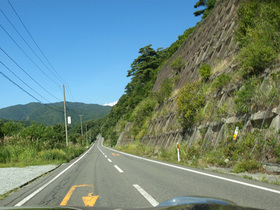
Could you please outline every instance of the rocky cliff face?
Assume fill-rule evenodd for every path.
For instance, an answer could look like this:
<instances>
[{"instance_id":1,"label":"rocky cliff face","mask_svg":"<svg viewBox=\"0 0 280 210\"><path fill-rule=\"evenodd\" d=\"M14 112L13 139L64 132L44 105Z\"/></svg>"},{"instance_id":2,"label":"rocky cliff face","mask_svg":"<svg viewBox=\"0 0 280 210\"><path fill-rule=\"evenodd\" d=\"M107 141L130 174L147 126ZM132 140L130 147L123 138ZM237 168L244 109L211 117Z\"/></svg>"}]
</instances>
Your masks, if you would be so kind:
<instances>
[{"instance_id":1,"label":"rocky cliff face","mask_svg":"<svg viewBox=\"0 0 280 210\"><path fill-rule=\"evenodd\" d=\"M187 82L199 80L199 68L202 63L206 63L212 66L214 71L210 79L214 79L220 74L234 71L236 67L235 57L238 50L238 46L233 35L237 25L236 20L236 13L241 0L220 0L216 7L211 13L195 30L160 70L155 84L152 91L158 91L163 80L174 76L174 72L171 68L170 65L174 59L180 56L185 63L184 67L179 73L179 78L176 82L173 91L173 96L155 109L152 119L149 124L148 130L141 140L145 144L157 147L169 148L177 142L183 142L189 145L200 139L202 149L206 148L210 145L214 147L228 136L233 135L234 131L239 124L243 124L239 132L251 131L255 128L262 128L264 127L279 130L280 126L280 107L268 107L265 109L255 111L243 116L231 115L229 114L225 117L220 117L213 115L209 121L194 125L192 128L184 129L178 121L176 110L176 91L182 87ZM209 97L216 101L218 105L224 103L232 98L235 91L241 88L239 84L232 84L213 94ZM118 145L126 144L134 140L128 133L130 132L131 124L125 127L118 140ZM276 64L266 71L266 75L263 75L264 79L263 89L269 84L269 80L265 82L265 78L279 69L280 65ZM215 113L215 107L212 112Z\"/></svg>"}]
</instances>

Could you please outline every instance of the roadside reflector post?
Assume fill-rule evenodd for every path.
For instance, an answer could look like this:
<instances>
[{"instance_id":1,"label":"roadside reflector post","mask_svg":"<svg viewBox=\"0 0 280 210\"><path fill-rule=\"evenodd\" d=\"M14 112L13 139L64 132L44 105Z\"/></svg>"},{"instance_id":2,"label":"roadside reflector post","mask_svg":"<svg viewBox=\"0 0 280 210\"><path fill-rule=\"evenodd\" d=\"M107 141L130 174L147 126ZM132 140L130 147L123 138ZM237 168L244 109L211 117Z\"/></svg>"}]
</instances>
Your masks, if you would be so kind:
<instances>
[{"instance_id":1,"label":"roadside reflector post","mask_svg":"<svg viewBox=\"0 0 280 210\"><path fill-rule=\"evenodd\" d=\"M239 128L238 125L235 129L234 136L233 135L233 140L236 141L237 139L237 137L239 132Z\"/></svg>"},{"instance_id":2,"label":"roadside reflector post","mask_svg":"<svg viewBox=\"0 0 280 210\"><path fill-rule=\"evenodd\" d=\"M180 156L179 147L179 143L177 141L177 150L178 162L180 162Z\"/></svg>"}]
</instances>

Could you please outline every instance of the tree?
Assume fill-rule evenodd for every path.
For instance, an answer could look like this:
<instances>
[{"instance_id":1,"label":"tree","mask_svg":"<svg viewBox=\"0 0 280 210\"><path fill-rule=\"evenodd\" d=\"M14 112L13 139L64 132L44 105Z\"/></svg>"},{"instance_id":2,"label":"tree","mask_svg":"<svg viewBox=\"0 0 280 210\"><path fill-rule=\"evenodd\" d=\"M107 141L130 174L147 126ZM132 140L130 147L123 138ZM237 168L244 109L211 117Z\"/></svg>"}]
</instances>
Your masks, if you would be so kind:
<instances>
[{"instance_id":1,"label":"tree","mask_svg":"<svg viewBox=\"0 0 280 210\"><path fill-rule=\"evenodd\" d=\"M0 121L0 144L2 144L4 139L4 133L2 131L3 124L1 120Z\"/></svg>"},{"instance_id":2,"label":"tree","mask_svg":"<svg viewBox=\"0 0 280 210\"><path fill-rule=\"evenodd\" d=\"M45 127L45 125L33 122L32 121L32 125L26 128L21 131L21 135L22 137L30 140L31 141L33 141L41 139L43 137L46 125Z\"/></svg>"},{"instance_id":3,"label":"tree","mask_svg":"<svg viewBox=\"0 0 280 210\"><path fill-rule=\"evenodd\" d=\"M202 79L202 81L207 82L211 74L211 69L212 69L210 65L203 63L199 68L199 72Z\"/></svg>"},{"instance_id":4,"label":"tree","mask_svg":"<svg viewBox=\"0 0 280 210\"><path fill-rule=\"evenodd\" d=\"M8 122L7 122L3 125L1 129L5 136L11 136L19 132L23 127L23 125L22 124L17 122L10 121Z\"/></svg>"},{"instance_id":5,"label":"tree","mask_svg":"<svg viewBox=\"0 0 280 210\"><path fill-rule=\"evenodd\" d=\"M182 57L177 57L170 65L171 68L176 71L176 74L180 72L183 68L185 65L185 63L182 59Z\"/></svg>"},{"instance_id":6,"label":"tree","mask_svg":"<svg viewBox=\"0 0 280 210\"><path fill-rule=\"evenodd\" d=\"M202 6L205 7L206 5L207 0L200 0L195 4L194 8L197 8ZM195 12L194 13L195 16L199 16L203 14L205 11L205 9L201 9L203 10L199 10Z\"/></svg>"},{"instance_id":7,"label":"tree","mask_svg":"<svg viewBox=\"0 0 280 210\"><path fill-rule=\"evenodd\" d=\"M65 131L65 126L62 124L57 124L53 126L52 127L53 132L54 130L55 139L60 142L63 142L65 139L65 134L66 136Z\"/></svg>"},{"instance_id":8,"label":"tree","mask_svg":"<svg viewBox=\"0 0 280 210\"><path fill-rule=\"evenodd\" d=\"M205 102L204 96L199 92L200 88L200 83L196 81L196 82L187 83L179 90L177 98L176 98L179 121L183 127L188 128L192 127L196 122L196 117L199 109L203 107Z\"/></svg>"},{"instance_id":9,"label":"tree","mask_svg":"<svg viewBox=\"0 0 280 210\"><path fill-rule=\"evenodd\" d=\"M203 7L204 7L204 9L198 10L195 12L194 13L195 17L196 16L204 15L202 17L202 19L205 19L210 13L215 6L218 1L219 0L200 0L195 4L194 8Z\"/></svg>"},{"instance_id":10,"label":"tree","mask_svg":"<svg viewBox=\"0 0 280 210\"><path fill-rule=\"evenodd\" d=\"M280 51L280 6L278 0L253 0L247 1L241 4L238 10L237 15L238 23L238 27L235 33L235 37L238 42L240 48L240 52L238 58L240 62L240 66L243 72L243 77L248 78L253 75L257 75L263 72L271 63L271 62L277 58Z\"/></svg>"},{"instance_id":11,"label":"tree","mask_svg":"<svg viewBox=\"0 0 280 210\"><path fill-rule=\"evenodd\" d=\"M152 95L157 101L160 105L161 104L171 95L173 86L174 86L174 80L170 78L165 78L161 84L160 91L156 92L153 92Z\"/></svg>"},{"instance_id":12,"label":"tree","mask_svg":"<svg viewBox=\"0 0 280 210\"><path fill-rule=\"evenodd\" d=\"M131 65L131 69L128 72L127 77L132 77L131 81L126 87L126 91L128 98L128 103L131 108L133 108L143 99L148 96L152 89L157 75L158 68L164 59L165 55L166 55L165 50L159 49L157 51L152 48L151 49L151 45L147 45L139 50L140 56L136 59L135 59Z\"/></svg>"}]
</instances>

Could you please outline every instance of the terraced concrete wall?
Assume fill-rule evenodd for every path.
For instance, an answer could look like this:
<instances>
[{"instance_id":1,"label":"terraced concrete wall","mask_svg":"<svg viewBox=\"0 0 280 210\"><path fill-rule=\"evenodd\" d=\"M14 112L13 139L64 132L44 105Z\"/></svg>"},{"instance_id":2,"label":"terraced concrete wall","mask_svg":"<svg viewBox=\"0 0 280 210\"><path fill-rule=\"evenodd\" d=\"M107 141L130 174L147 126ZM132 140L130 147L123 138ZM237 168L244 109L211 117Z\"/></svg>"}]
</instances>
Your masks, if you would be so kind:
<instances>
[{"instance_id":1,"label":"terraced concrete wall","mask_svg":"<svg viewBox=\"0 0 280 210\"><path fill-rule=\"evenodd\" d=\"M219 71L224 72L233 71L235 66L230 64L234 56L238 50L237 44L233 37L234 31L236 27L235 17L240 1L241 0L220 0L216 7L211 13L195 30L160 70L155 84L152 91L158 91L162 82L165 78L174 76L174 72L169 66L175 58L180 57L185 61L185 66L179 74L179 78L176 83L174 89L180 89L187 81L194 81L199 79L199 68L202 63L206 63L214 67L217 65L221 66ZM201 149L205 148L210 145L214 146L223 141L225 137L234 132L233 130L238 122L245 122L244 130L251 130L255 128L259 128L264 119L266 124L270 128L280 129L280 106L250 114L250 116L229 116L223 119L215 119L209 122L195 126L191 129L185 130L181 127L176 114L176 103L175 98L171 98L155 110L157 116L151 121L146 134L141 140L144 144L154 146L167 148L178 142L184 142L190 145L199 139L202 139ZM233 96L234 92L240 87L236 85L227 87L221 92L214 96L221 104L228 98ZM118 145L125 144L134 141L128 134L132 125L128 125L123 131L118 141ZM278 64L270 68L270 71L280 71L280 65Z\"/></svg>"},{"instance_id":2,"label":"terraced concrete wall","mask_svg":"<svg viewBox=\"0 0 280 210\"><path fill-rule=\"evenodd\" d=\"M166 78L174 76L174 72L170 67L170 65L175 58L181 57L185 63L185 67L181 71L174 88L178 89L184 85L188 81L198 80L199 68L202 62L212 65L222 60L230 60L237 49L237 45L233 39L233 35L236 24L234 20L237 8L240 0L220 0L216 7L206 19L200 23L194 31L159 71L157 79L153 88L153 91L158 91L160 88L161 82ZM176 116L176 103L174 99L170 99L170 100L161 105L156 112L158 112L160 116L152 121L149 127L147 135L142 138L142 142L149 145L168 147L177 141L181 142L185 136ZM121 134L118 140L118 145L126 144L135 140L129 136L131 125L128 125ZM167 109L167 113L163 112Z\"/></svg>"},{"instance_id":3,"label":"terraced concrete wall","mask_svg":"<svg viewBox=\"0 0 280 210\"><path fill-rule=\"evenodd\" d=\"M159 71L157 79L152 91L158 91L164 78L171 77L174 73L170 66L170 65L175 58L180 57L185 61L185 67L180 71L179 78L175 86L176 89L180 88L188 81L193 81L199 79L199 68L202 63L206 63L212 65L216 64L223 60L230 60L236 51L237 49L237 44L233 38L234 29L236 28L236 22L234 21L236 13L240 0L220 0L216 7L206 19L202 22L199 25L189 37Z\"/></svg>"}]
</instances>

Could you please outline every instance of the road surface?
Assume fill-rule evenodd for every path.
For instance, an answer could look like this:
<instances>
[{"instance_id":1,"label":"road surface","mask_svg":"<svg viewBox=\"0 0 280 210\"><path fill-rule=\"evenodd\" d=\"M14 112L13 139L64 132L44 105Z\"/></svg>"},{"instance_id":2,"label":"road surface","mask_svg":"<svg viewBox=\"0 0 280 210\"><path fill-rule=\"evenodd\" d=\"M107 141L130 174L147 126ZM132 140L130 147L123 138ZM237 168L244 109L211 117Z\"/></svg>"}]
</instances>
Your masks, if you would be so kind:
<instances>
[{"instance_id":1,"label":"road surface","mask_svg":"<svg viewBox=\"0 0 280 210\"><path fill-rule=\"evenodd\" d=\"M201 196L212 197L231 201L238 205L266 209L280 209L280 186L270 184L228 175L211 172L159 161L151 160L127 154L104 147L99 139L89 150L80 157L67 164L64 164L54 171L24 187L1 201L0 206L38 206L42 207L51 206L88 206L101 207L124 208L139 208L156 206L157 204L175 197L184 196Z\"/></svg>"}]
</instances>

